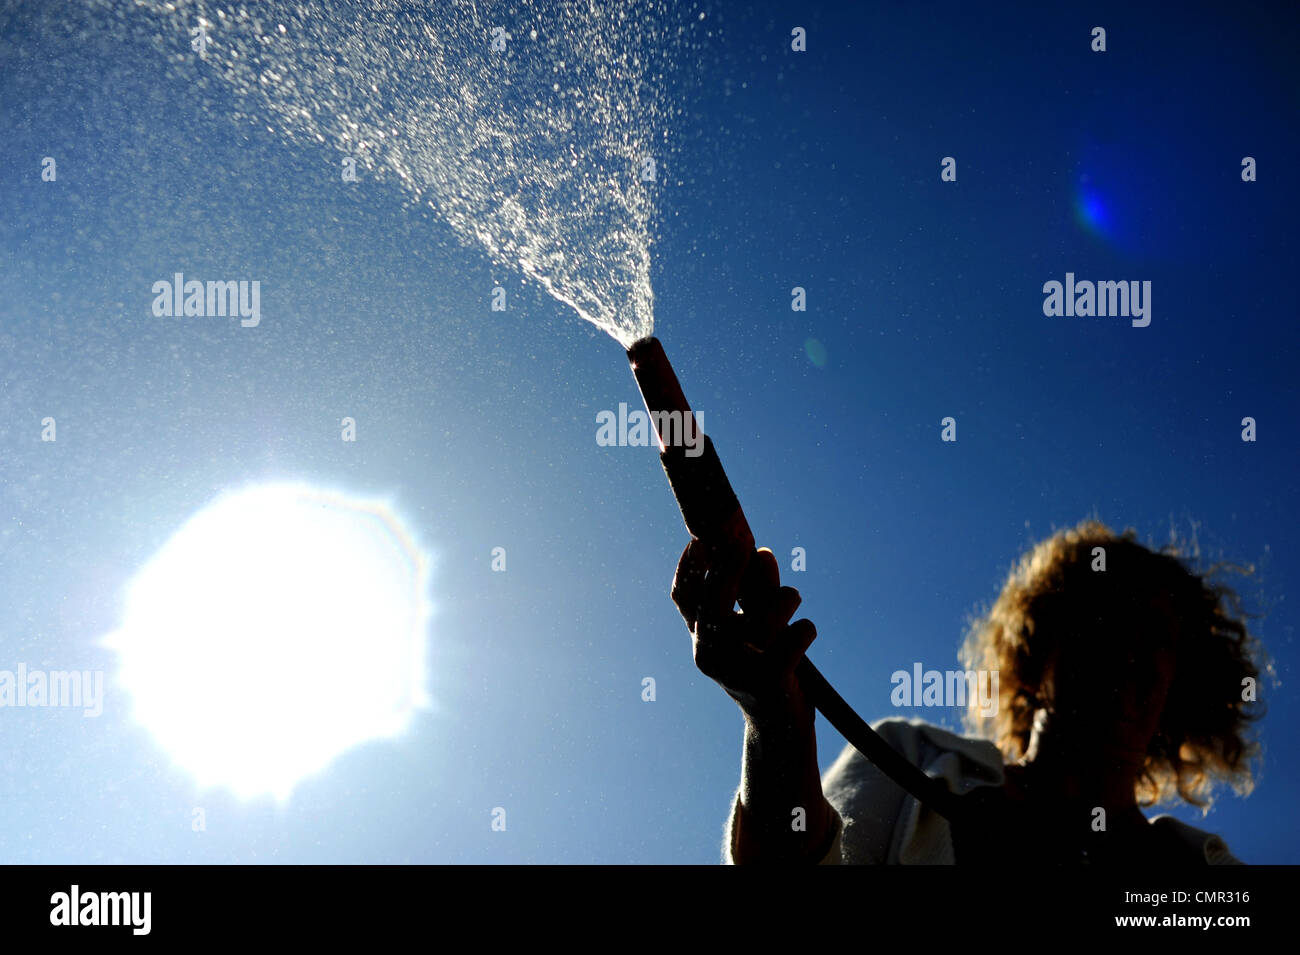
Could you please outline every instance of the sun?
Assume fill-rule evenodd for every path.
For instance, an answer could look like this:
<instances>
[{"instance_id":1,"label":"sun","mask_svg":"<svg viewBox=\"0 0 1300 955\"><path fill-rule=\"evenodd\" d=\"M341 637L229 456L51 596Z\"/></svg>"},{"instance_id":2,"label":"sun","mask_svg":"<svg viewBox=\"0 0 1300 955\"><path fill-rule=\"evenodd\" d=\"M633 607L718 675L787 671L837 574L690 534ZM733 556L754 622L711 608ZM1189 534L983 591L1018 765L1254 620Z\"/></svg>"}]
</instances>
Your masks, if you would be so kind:
<instances>
[{"instance_id":1,"label":"sun","mask_svg":"<svg viewBox=\"0 0 1300 955\"><path fill-rule=\"evenodd\" d=\"M104 640L120 657L119 681L133 701L134 715L178 765L192 774L200 787L225 787L244 799L269 794L284 803L301 780L324 769L339 755L360 743L399 735L429 702L425 686L429 618L428 561L387 505L297 484L271 484L230 492L193 516L140 571L128 587L122 626Z\"/></svg>"}]
</instances>

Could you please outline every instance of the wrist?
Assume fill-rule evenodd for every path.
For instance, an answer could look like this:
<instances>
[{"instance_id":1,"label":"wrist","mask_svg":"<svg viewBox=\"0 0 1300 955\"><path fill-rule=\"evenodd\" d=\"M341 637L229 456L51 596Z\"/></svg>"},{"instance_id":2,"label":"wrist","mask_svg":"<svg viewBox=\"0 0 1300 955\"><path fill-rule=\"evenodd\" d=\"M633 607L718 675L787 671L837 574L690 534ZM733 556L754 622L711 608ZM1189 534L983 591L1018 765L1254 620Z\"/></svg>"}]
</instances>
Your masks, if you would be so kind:
<instances>
[{"instance_id":1,"label":"wrist","mask_svg":"<svg viewBox=\"0 0 1300 955\"><path fill-rule=\"evenodd\" d=\"M805 734L814 728L815 720L815 710L811 707L801 707L793 705L779 704L760 709L754 708L742 709L748 730L766 737L791 737Z\"/></svg>"}]
</instances>

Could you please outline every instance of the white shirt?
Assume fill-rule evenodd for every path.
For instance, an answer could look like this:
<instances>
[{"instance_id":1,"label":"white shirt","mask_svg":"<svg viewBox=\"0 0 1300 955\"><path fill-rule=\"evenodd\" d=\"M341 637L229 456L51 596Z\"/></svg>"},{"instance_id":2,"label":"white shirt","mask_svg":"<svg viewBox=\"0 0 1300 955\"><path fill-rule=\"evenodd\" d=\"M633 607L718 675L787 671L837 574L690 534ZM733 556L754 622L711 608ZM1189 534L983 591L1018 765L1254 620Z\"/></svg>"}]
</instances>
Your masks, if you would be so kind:
<instances>
[{"instance_id":1,"label":"white shirt","mask_svg":"<svg viewBox=\"0 0 1300 955\"><path fill-rule=\"evenodd\" d=\"M835 837L821 864L952 864L956 861L948 820L929 809L874 766L849 744L822 778L822 791L835 812ZM960 736L922 721L891 718L872 723L872 728L900 754L932 777L942 779L952 792L962 795L979 786L1002 786L1004 779L1002 754L991 741ZM1240 864L1220 837L1196 828L1165 814L1149 820L1203 853L1207 864ZM722 854L724 864L733 864L740 791L736 792L728 819Z\"/></svg>"}]
</instances>

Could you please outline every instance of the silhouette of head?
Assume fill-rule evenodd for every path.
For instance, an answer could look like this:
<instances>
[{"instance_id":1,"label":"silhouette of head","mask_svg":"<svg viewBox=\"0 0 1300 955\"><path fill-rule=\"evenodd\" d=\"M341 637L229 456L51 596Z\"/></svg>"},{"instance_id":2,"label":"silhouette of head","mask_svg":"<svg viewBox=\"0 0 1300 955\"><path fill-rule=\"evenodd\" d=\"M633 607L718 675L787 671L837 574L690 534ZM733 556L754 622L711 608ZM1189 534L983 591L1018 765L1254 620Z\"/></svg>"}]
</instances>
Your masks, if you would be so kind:
<instances>
[{"instance_id":1,"label":"silhouette of head","mask_svg":"<svg viewBox=\"0 0 1300 955\"><path fill-rule=\"evenodd\" d=\"M1136 799L1145 806L1178 796L1204 806L1216 779L1247 793L1252 784L1251 762L1259 749L1247 730L1262 714L1253 703L1263 652L1240 619L1239 602L1232 590L1190 570L1175 545L1155 552L1138 543L1132 529L1119 536L1098 521L1086 521L1036 544L1013 568L993 608L972 624L962 653L966 668L999 670L999 706L996 715L985 717L973 708L966 713L969 727L992 737L1009 761L1021 758L1027 750L1036 712L1046 711L1058 746L1063 739L1074 757L1091 766L1129 765L1138 777Z\"/></svg>"}]
</instances>

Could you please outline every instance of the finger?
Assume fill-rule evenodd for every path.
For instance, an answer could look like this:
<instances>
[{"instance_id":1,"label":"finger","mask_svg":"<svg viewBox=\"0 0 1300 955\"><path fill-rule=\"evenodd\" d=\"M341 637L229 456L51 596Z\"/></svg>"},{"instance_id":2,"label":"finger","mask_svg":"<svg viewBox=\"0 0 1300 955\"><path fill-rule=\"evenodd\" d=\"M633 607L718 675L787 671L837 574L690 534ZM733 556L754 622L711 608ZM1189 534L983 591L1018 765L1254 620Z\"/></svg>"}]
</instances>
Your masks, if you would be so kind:
<instances>
[{"instance_id":1,"label":"finger","mask_svg":"<svg viewBox=\"0 0 1300 955\"><path fill-rule=\"evenodd\" d=\"M750 548L738 546L728 542L719 547L704 579L700 604L700 618L719 617L731 611L736 603L743 574L750 560L752 552Z\"/></svg>"},{"instance_id":2,"label":"finger","mask_svg":"<svg viewBox=\"0 0 1300 955\"><path fill-rule=\"evenodd\" d=\"M752 599L743 616L752 619L752 626L749 631L751 640L756 649L766 652L770 647L780 651L782 647L787 624L799 606L802 598L797 590L791 587L782 587L772 591L762 604L755 604Z\"/></svg>"},{"instance_id":3,"label":"finger","mask_svg":"<svg viewBox=\"0 0 1300 955\"><path fill-rule=\"evenodd\" d=\"M779 568L776 557L769 548L764 547L757 550L753 555L742 579L738 596L741 606L752 611L763 606L765 602L770 601L772 592L779 586Z\"/></svg>"},{"instance_id":4,"label":"finger","mask_svg":"<svg viewBox=\"0 0 1300 955\"><path fill-rule=\"evenodd\" d=\"M789 622L791 618L802 602L802 598L797 589L790 587L781 587L777 592L772 604L771 617L776 624L783 626Z\"/></svg>"},{"instance_id":5,"label":"finger","mask_svg":"<svg viewBox=\"0 0 1300 955\"><path fill-rule=\"evenodd\" d=\"M695 630L698 609L702 598L702 586L706 575L709 559L707 546L697 539L692 539L683 550L672 584L671 596L691 631Z\"/></svg>"},{"instance_id":6,"label":"finger","mask_svg":"<svg viewBox=\"0 0 1300 955\"><path fill-rule=\"evenodd\" d=\"M783 635L783 640L785 644L782 662L784 670L790 671L794 669L815 640L817 635L815 626L809 619L803 618L793 623L788 627Z\"/></svg>"}]
</instances>

